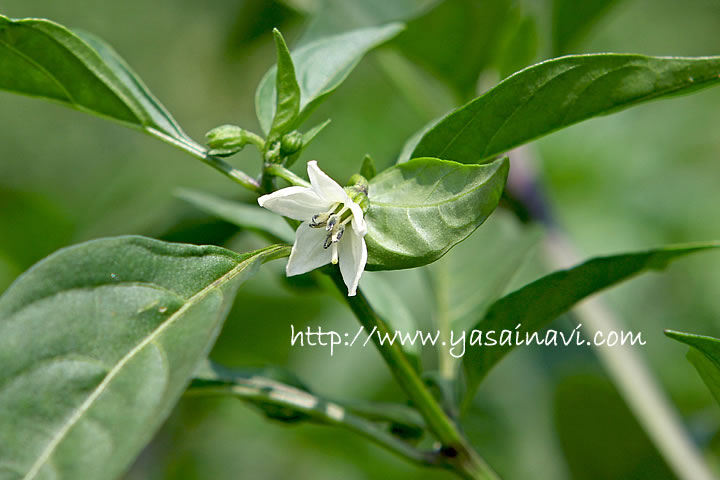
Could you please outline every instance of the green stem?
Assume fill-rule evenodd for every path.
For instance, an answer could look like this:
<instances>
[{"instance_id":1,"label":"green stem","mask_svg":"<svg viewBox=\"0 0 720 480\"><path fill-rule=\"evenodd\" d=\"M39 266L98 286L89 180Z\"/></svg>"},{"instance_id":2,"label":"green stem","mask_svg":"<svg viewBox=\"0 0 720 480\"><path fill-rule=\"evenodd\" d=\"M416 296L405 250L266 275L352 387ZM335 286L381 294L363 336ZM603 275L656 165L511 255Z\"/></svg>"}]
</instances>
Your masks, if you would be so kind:
<instances>
[{"instance_id":1,"label":"green stem","mask_svg":"<svg viewBox=\"0 0 720 480\"><path fill-rule=\"evenodd\" d=\"M393 333L381 317L375 312L362 292L358 289L357 296L345 297L352 311L368 333L400 385L424 419L430 431L442 444L440 452L457 473L466 478L477 480L498 480L497 476L469 444L452 420L448 417L411 364L398 342L380 342L381 338L392 338ZM334 268L331 277L338 288L343 292L346 288L338 270Z\"/></svg>"},{"instance_id":2,"label":"green stem","mask_svg":"<svg viewBox=\"0 0 720 480\"><path fill-rule=\"evenodd\" d=\"M259 183L249 175L242 171L233 167L222 159L207 154L206 150L196 143L189 140L181 140L167 135L151 128L145 130L151 135L192 155L220 172L232 180L246 188L256 193L262 193Z\"/></svg>"},{"instance_id":3,"label":"green stem","mask_svg":"<svg viewBox=\"0 0 720 480\"><path fill-rule=\"evenodd\" d=\"M219 385L210 387L192 388L187 391L186 395L198 396L217 395L232 395L243 401L265 408L270 405L304 415L315 423L338 426L367 438L381 446L416 463L426 466L443 466L442 458L439 454L419 449L386 431L378 425L349 411L343 406L337 403L328 401L302 390L265 378L253 377L245 379L234 379L235 384Z\"/></svg>"},{"instance_id":4,"label":"green stem","mask_svg":"<svg viewBox=\"0 0 720 480\"><path fill-rule=\"evenodd\" d=\"M282 179L293 185L297 186L310 187L309 183L291 171L279 164L268 164L265 168L265 173Z\"/></svg>"}]
</instances>

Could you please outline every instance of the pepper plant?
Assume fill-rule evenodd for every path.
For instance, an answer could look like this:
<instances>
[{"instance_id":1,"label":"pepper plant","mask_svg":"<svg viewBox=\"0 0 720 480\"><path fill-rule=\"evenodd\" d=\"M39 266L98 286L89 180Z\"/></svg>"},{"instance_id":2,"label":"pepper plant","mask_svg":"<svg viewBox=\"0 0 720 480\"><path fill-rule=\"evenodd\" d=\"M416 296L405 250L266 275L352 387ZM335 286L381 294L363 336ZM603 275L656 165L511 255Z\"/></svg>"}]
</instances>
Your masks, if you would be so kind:
<instances>
[{"instance_id":1,"label":"pepper plant","mask_svg":"<svg viewBox=\"0 0 720 480\"><path fill-rule=\"evenodd\" d=\"M365 271L418 268L433 264L480 227L502 201L515 206L523 200L506 188L511 150L544 135L596 116L609 114L645 102L710 87L720 82L720 57L656 57L611 53L559 57L524 68L428 125L406 142L397 161L380 172L370 156L357 160L357 172L346 183L322 172L333 158L307 159L303 152L311 142L320 141L327 122L307 126L308 118L343 82L366 53L396 37L405 27L400 23L387 23L316 37L291 52L278 29L273 32L278 60L257 86L255 105L261 133L234 124L212 128L203 144L191 138L114 49L95 36L44 19L0 17L0 89L42 98L126 125L188 153L256 196L257 204L232 202L194 191L183 196L198 207L261 234L269 243L258 250L238 253L221 247L172 243L136 236L98 239L59 250L21 275L0 298L0 479L115 479L129 467L184 393L233 395L254 405L270 419L285 422L307 421L348 429L414 463L472 479L501 478L466 438L461 415L489 370L514 348L510 345L470 349L460 362L437 350L443 374L439 380L406 346L372 340L407 399L406 403L356 406L328 399L276 372L238 372L208 361L209 352L221 330L237 290L267 262L286 262L287 276L307 274L318 288L335 289L367 332L391 334L395 319L379 313L378 300L358 286ZM547 275L491 302L460 323L465 331L509 329L523 334L537 332L584 299L642 272L660 269L679 257L720 248L714 241L668 246L598 258ZM256 148L261 171L257 178L232 165L232 156L246 148ZM717 388L717 351L702 363ZM700 340L670 334L697 347ZM308 181L291 167L307 168ZM458 289L472 300L473 291Z\"/></svg>"}]
</instances>

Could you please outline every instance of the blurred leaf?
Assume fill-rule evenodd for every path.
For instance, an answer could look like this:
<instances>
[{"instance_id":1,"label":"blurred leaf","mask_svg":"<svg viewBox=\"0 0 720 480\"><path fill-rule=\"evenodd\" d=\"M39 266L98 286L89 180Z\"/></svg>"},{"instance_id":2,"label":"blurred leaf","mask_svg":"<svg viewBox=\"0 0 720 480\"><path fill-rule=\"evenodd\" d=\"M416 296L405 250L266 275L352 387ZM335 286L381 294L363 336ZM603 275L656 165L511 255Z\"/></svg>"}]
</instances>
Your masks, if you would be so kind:
<instances>
[{"instance_id":1,"label":"blurred leaf","mask_svg":"<svg viewBox=\"0 0 720 480\"><path fill-rule=\"evenodd\" d=\"M554 403L554 417L558 441L563 452L573 480L639 480L643 479L664 480L674 480L678 478L671 471L621 397L608 380L597 376L582 374L562 379L557 386Z\"/></svg>"},{"instance_id":2,"label":"blurred leaf","mask_svg":"<svg viewBox=\"0 0 720 480\"><path fill-rule=\"evenodd\" d=\"M21 271L27 269L34 263L58 249L67 245L71 240L74 232L73 223L68 213L59 208L51 199L41 195L0 189L0 246L0 254L4 254Z\"/></svg>"},{"instance_id":3,"label":"blurred leaf","mask_svg":"<svg viewBox=\"0 0 720 480\"><path fill-rule=\"evenodd\" d=\"M712 337L666 330L665 334L671 338L686 344L691 347L687 355L688 360L693 364L703 380L717 401L720 402L720 340Z\"/></svg>"},{"instance_id":4,"label":"blurred leaf","mask_svg":"<svg viewBox=\"0 0 720 480\"><path fill-rule=\"evenodd\" d=\"M380 272L367 272L361 279L360 287L371 305L376 311L387 323L391 330L411 334L419 328L403 299L393 288L392 284L387 281ZM416 368L420 368L420 354L421 346L420 342L406 342L401 345L403 349L411 358Z\"/></svg>"},{"instance_id":5,"label":"blurred leaf","mask_svg":"<svg viewBox=\"0 0 720 480\"><path fill-rule=\"evenodd\" d=\"M17 93L53 100L82 111L106 117L145 131L155 136L164 136L197 149L197 145L185 134L172 117L114 50L99 39L87 33L74 33L59 24L43 19L22 19L16 20L0 15L0 88Z\"/></svg>"},{"instance_id":6,"label":"blurred leaf","mask_svg":"<svg viewBox=\"0 0 720 480\"><path fill-rule=\"evenodd\" d=\"M663 270L672 260L691 253L720 248L720 242L711 242L671 246L641 252L594 258L569 269L557 271L541 278L505 296L493 304L482 319L472 328L485 333L491 331L499 332L504 329L511 330L518 333L523 340L527 334L539 331L560 315L568 311L577 303L587 297L642 272L650 270ZM473 396L479 384L493 366L503 358L515 345L496 345L489 347L469 344L463 360L468 386L468 400ZM518 330L514 329L518 323L522 325Z\"/></svg>"},{"instance_id":7,"label":"blurred leaf","mask_svg":"<svg viewBox=\"0 0 720 480\"><path fill-rule=\"evenodd\" d=\"M515 218L505 218L497 212L488 222L483 229L478 230L429 267L436 298L436 316L442 319L451 329L459 332L470 328L492 303L502 295L539 240L539 231L532 229L523 229L518 231L517 226L508 224Z\"/></svg>"},{"instance_id":8,"label":"blurred leaf","mask_svg":"<svg viewBox=\"0 0 720 480\"><path fill-rule=\"evenodd\" d=\"M42 261L18 279L0 299L0 420L1 470L13 478L95 479L114 479L123 472L160 425L182 393L198 362L208 353L222 325L238 285L252 275L262 261L289 254L287 248L275 246L241 256L220 248L166 243L141 237L122 237L92 241L60 251Z\"/></svg>"},{"instance_id":9,"label":"blurred leaf","mask_svg":"<svg viewBox=\"0 0 720 480\"><path fill-rule=\"evenodd\" d=\"M361 1L353 0L325 0L319 2L319 6L313 14L312 21L300 40L300 44L303 45L317 39L360 28L373 27L396 21L404 22L423 13L443 0L365 0Z\"/></svg>"},{"instance_id":10,"label":"blurred leaf","mask_svg":"<svg viewBox=\"0 0 720 480\"><path fill-rule=\"evenodd\" d=\"M394 23L383 26L356 30L350 32L316 40L301 47L291 55L301 92L300 113L292 127L298 127L318 104L337 88L347 77L367 52L398 34L403 28L402 24ZM277 67L273 66L265 75L258 86L255 99L256 112L261 126L264 132L269 132L275 112L276 87L275 82Z\"/></svg>"},{"instance_id":11,"label":"blurred leaf","mask_svg":"<svg viewBox=\"0 0 720 480\"><path fill-rule=\"evenodd\" d=\"M179 189L177 196L203 211L215 216L242 228L258 232L274 241L293 243L294 239L294 233L291 227L279 216L257 206L225 199L209 194L193 190Z\"/></svg>"},{"instance_id":12,"label":"blurred leaf","mask_svg":"<svg viewBox=\"0 0 720 480\"><path fill-rule=\"evenodd\" d=\"M497 52L494 61L494 66L499 73L502 79L526 67L535 61L539 46L539 37L537 24L535 18L529 15L525 15L509 21L503 33L503 38L496 50Z\"/></svg>"},{"instance_id":13,"label":"blurred leaf","mask_svg":"<svg viewBox=\"0 0 720 480\"><path fill-rule=\"evenodd\" d=\"M286 133L291 130L294 122L299 112L301 99L300 88L297 81L295 73L294 65L287 46L280 32L276 28L273 32L275 41L278 61L276 71L276 108L270 132L270 136Z\"/></svg>"},{"instance_id":14,"label":"blurred leaf","mask_svg":"<svg viewBox=\"0 0 720 480\"><path fill-rule=\"evenodd\" d=\"M446 0L422 16L408 22L408 27L394 42L406 56L454 88L461 100L472 98L476 92L476 84L480 73L494 61L499 36L501 37L507 22L516 14L511 1Z\"/></svg>"},{"instance_id":15,"label":"blurred leaf","mask_svg":"<svg viewBox=\"0 0 720 480\"><path fill-rule=\"evenodd\" d=\"M547 61L521 71L505 80L482 96L450 113L425 134L413 152L412 157L436 157L467 163L481 162L543 135L595 116L611 113L649 100L692 91L720 83L720 57L649 57L637 55L607 54L595 54L564 57Z\"/></svg>"},{"instance_id":16,"label":"blurred leaf","mask_svg":"<svg viewBox=\"0 0 720 480\"><path fill-rule=\"evenodd\" d=\"M578 42L611 8L617 4L620 0L585 0L580 2L573 0L553 0L552 11L552 37L553 51L556 56L568 53Z\"/></svg>"},{"instance_id":17,"label":"blurred leaf","mask_svg":"<svg viewBox=\"0 0 720 480\"><path fill-rule=\"evenodd\" d=\"M438 123L442 118L437 118L430 121L408 139L403 146L396 163L403 163L409 161L412 157L413 152L424 135Z\"/></svg>"},{"instance_id":18,"label":"blurred leaf","mask_svg":"<svg viewBox=\"0 0 720 480\"><path fill-rule=\"evenodd\" d=\"M240 55L247 53L248 45L272 31L275 26L283 31L283 26L287 23L300 18L299 13L290 5L285 5L285 2L274 0L245 0L239 3L233 26L229 32L228 39L228 46L232 53Z\"/></svg>"},{"instance_id":19,"label":"blurred leaf","mask_svg":"<svg viewBox=\"0 0 720 480\"><path fill-rule=\"evenodd\" d=\"M422 266L438 259L453 246L467 237L493 212L498 203L504 187L509 167L508 159L502 159L486 165L468 165L432 158L418 158L390 167L371 180L369 190L370 207L367 213L368 233L365 238L368 249L368 269L398 269Z\"/></svg>"}]
</instances>

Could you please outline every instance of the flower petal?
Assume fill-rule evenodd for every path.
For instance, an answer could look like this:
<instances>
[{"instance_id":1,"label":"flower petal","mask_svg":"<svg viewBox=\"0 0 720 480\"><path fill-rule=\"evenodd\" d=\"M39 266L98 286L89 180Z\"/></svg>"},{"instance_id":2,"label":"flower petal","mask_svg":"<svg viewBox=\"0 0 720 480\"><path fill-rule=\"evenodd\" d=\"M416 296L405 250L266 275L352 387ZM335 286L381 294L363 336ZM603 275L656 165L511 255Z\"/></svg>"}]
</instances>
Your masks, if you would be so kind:
<instances>
[{"instance_id":1,"label":"flower petal","mask_svg":"<svg viewBox=\"0 0 720 480\"><path fill-rule=\"evenodd\" d=\"M313 160L308 162L307 167L308 176L313 189L318 196L330 202L334 203L338 202L343 203L351 202L349 196L341 186L326 174L317 166L317 162Z\"/></svg>"},{"instance_id":2,"label":"flower petal","mask_svg":"<svg viewBox=\"0 0 720 480\"><path fill-rule=\"evenodd\" d=\"M367 225L363 214L362 209L358 203L351 202L345 206L349 207L353 215L352 226L355 232L363 238L367 233Z\"/></svg>"},{"instance_id":3,"label":"flower petal","mask_svg":"<svg viewBox=\"0 0 720 480\"><path fill-rule=\"evenodd\" d=\"M339 265L343 279L348 289L348 296L352 296L356 295L356 290L367 261L367 248L364 238L353 230L347 233L339 243Z\"/></svg>"},{"instance_id":4,"label":"flower petal","mask_svg":"<svg viewBox=\"0 0 720 480\"><path fill-rule=\"evenodd\" d=\"M257 198L259 205L281 215L294 219L306 221L311 219L313 215L327 211L333 204L320 198L312 188L297 186L291 186Z\"/></svg>"},{"instance_id":5,"label":"flower petal","mask_svg":"<svg viewBox=\"0 0 720 480\"><path fill-rule=\"evenodd\" d=\"M311 228L306 221L297 228L295 243L292 248L291 253L286 268L286 272L287 276L301 275L331 262L331 250L323 248L324 241L327 235L327 231L323 228Z\"/></svg>"}]
</instances>

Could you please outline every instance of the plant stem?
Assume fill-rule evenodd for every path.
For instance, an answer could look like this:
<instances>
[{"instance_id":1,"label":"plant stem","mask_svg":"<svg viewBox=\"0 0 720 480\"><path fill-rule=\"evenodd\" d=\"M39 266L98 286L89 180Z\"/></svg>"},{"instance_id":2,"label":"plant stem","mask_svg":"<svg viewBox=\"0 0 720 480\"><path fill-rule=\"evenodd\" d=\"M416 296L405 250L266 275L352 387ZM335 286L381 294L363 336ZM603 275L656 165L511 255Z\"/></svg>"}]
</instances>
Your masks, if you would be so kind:
<instances>
[{"instance_id":1,"label":"plant stem","mask_svg":"<svg viewBox=\"0 0 720 480\"><path fill-rule=\"evenodd\" d=\"M400 385L424 419L430 431L442 444L440 451L457 473L466 478L477 480L498 480L497 476L469 444L453 421L448 417L411 364L398 342L381 342L380 338L392 338L392 333L382 318L375 312L362 292L358 289L357 296L345 297L352 311L368 333ZM338 269L333 269L331 276L335 284L342 292L346 289Z\"/></svg>"},{"instance_id":2,"label":"plant stem","mask_svg":"<svg viewBox=\"0 0 720 480\"><path fill-rule=\"evenodd\" d=\"M286 181L292 185L306 187L310 187L309 183L291 171L279 164L268 164L265 168L265 173L282 179Z\"/></svg>"},{"instance_id":3,"label":"plant stem","mask_svg":"<svg viewBox=\"0 0 720 480\"><path fill-rule=\"evenodd\" d=\"M288 410L303 415L315 423L337 426L361 435L381 446L411 461L426 466L442 466L442 457L437 453L419 449L386 431L378 425L349 411L349 409L337 403L328 401L305 391L269 379L257 377L242 379L235 379L234 384L220 385L209 387L191 388L185 394L192 396L217 396L232 395L243 401L266 408L270 405Z\"/></svg>"},{"instance_id":4,"label":"plant stem","mask_svg":"<svg viewBox=\"0 0 720 480\"><path fill-rule=\"evenodd\" d=\"M256 193L262 193L259 183L245 172L235 168L220 158L208 155L206 150L196 143L190 140L183 140L172 137L153 129L149 128L145 130L151 135L192 155L220 172L227 177L246 188Z\"/></svg>"}]
</instances>

